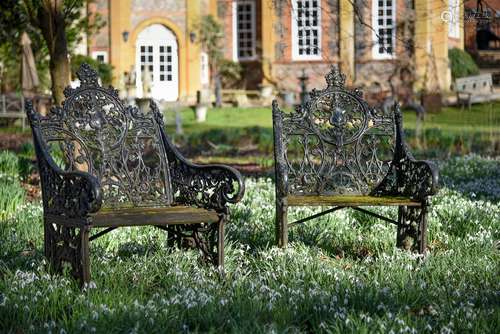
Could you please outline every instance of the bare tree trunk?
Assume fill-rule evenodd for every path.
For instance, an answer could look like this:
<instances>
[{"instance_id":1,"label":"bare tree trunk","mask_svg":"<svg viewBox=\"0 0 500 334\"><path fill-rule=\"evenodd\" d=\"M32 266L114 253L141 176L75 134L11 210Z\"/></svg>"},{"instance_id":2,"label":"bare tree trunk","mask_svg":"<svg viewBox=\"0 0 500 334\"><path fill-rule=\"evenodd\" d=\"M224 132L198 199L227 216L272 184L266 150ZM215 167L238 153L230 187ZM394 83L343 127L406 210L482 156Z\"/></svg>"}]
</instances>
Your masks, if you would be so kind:
<instances>
[{"instance_id":1,"label":"bare tree trunk","mask_svg":"<svg viewBox=\"0 0 500 334\"><path fill-rule=\"evenodd\" d=\"M68 53L66 34L66 26L65 17L63 11L63 1L53 0L47 0L38 8L37 15L37 21L49 50L50 58L50 72L52 84L52 94L56 105L60 105L64 99L63 90L69 85L70 75L70 67Z\"/></svg>"}]
</instances>

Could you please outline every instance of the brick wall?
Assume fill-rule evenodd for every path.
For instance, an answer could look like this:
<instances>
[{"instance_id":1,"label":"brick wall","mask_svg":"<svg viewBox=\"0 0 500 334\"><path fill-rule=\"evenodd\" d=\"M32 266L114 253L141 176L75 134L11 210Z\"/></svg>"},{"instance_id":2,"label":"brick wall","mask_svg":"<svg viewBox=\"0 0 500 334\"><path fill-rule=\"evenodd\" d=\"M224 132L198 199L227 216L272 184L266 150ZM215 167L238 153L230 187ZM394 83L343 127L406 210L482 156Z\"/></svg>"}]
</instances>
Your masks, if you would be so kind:
<instances>
[{"instance_id":1,"label":"brick wall","mask_svg":"<svg viewBox=\"0 0 500 334\"><path fill-rule=\"evenodd\" d=\"M295 92L298 100L300 90L299 79L304 69L309 78L308 85L308 89L317 88L323 88L325 85L324 77L330 68L331 64L335 64L339 62L339 33L338 0L321 0L321 23L322 27L321 38L321 60L307 61L293 61L292 56L292 10L290 1L280 0L275 2L275 14L278 19L274 26L276 37L275 50L276 60L272 65L272 73L279 90Z\"/></svg>"},{"instance_id":2,"label":"brick wall","mask_svg":"<svg viewBox=\"0 0 500 334\"><path fill-rule=\"evenodd\" d=\"M103 24L102 28L90 39L88 44L89 50L89 55L91 55L93 51L105 51L109 53L109 15L108 0L98 0L93 2L89 3L88 7L88 11L91 17L95 17L96 13L99 17L99 19Z\"/></svg>"},{"instance_id":3,"label":"brick wall","mask_svg":"<svg viewBox=\"0 0 500 334\"><path fill-rule=\"evenodd\" d=\"M408 63L412 64L413 51L409 48L413 39L414 30L411 23L415 18L415 14L413 9L411 0L397 0L396 23L396 55L395 59L386 59L378 60L373 58L372 51L374 43L373 34L372 11L372 1L362 0L356 0L356 4L360 18L355 16L355 78L354 85L363 89L368 100L375 102L386 96L390 93L390 80L397 89L396 93L400 99L406 99L412 90L412 82L413 78L409 78L407 72L402 72L397 70Z\"/></svg>"},{"instance_id":4,"label":"brick wall","mask_svg":"<svg viewBox=\"0 0 500 334\"><path fill-rule=\"evenodd\" d=\"M132 12L131 23L133 29L141 22L152 17L163 17L167 18L178 26L182 31L186 31L186 0L164 0L160 1L152 0L132 0L131 5L131 14Z\"/></svg>"}]
</instances>

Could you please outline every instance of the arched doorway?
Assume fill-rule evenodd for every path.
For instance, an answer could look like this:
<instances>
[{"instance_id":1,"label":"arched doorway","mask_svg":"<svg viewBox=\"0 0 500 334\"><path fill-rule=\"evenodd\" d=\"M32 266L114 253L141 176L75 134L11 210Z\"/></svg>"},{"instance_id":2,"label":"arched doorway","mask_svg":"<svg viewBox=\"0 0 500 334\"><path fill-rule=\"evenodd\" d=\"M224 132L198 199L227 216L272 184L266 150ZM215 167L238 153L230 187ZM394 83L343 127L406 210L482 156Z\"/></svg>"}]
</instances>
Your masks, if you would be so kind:
<instances>
[{"instance_id":1,"label":"arched doorway","mask_svg":"<svg viewBox=\"0 0 500 334\"><path fill-rule=\"evenodd\" d=\"M143 91L143 78L148 72L150 76L151 95L154 99L170 101L174 101L178 99L179 91L178 58L178 46L176 36L171 30L160 24L152 24L139 33L136 40L136 82L137 96L142 97L145 95Z\"/></svg>"}]
</instances>

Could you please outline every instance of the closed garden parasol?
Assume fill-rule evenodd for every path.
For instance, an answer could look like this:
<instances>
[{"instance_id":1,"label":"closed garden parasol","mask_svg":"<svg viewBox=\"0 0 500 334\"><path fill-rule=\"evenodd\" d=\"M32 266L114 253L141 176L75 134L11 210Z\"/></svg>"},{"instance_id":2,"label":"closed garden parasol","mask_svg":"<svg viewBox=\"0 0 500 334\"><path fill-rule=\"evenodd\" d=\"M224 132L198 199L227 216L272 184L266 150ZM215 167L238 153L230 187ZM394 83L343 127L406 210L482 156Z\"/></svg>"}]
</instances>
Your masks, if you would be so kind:
<instances>
[{"instance_id":1,"label":"closed garden parasol","mask_svg":"<svg viewBox=\"0 0 500 334\"><path fill-rule=\"evenodd\" d=\"M27 33L23 32L21 39L22 53L22 62L21 79L23 95L26 96L33 94L36 88L39 84L39 80L37 72L34 58L33 53L31 47L31 41Z\"/></svg>"}]
</instances>

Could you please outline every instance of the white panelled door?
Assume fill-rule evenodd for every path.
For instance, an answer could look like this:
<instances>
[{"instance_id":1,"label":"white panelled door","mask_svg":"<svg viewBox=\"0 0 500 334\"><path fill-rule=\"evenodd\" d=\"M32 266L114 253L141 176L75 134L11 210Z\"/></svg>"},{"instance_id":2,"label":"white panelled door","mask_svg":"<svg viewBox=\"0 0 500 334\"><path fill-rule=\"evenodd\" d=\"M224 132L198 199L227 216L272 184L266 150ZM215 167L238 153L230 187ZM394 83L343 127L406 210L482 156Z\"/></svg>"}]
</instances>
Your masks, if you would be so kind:
<instances>
[{"instance_id":1,"label":"white panelled door","mask_svg":"<svg viewBox=\"0 0 500 334\"><path fill-rule=\"evenodd\" d=\"M178 46L176 38L173 32L162 25L158 24L154 24L149 26L139 33L136 43L136 88L138 97L143 97L147 94L143 90L145 84L150 86L151 92L151 97L158 100L173 101L177 100L179 94L178 65ZM148 84L146 76L149 73L150 77Z\"/></svg>"}]
</instances>

